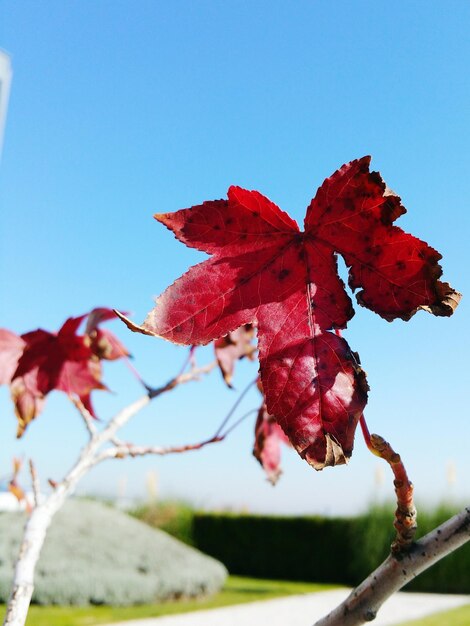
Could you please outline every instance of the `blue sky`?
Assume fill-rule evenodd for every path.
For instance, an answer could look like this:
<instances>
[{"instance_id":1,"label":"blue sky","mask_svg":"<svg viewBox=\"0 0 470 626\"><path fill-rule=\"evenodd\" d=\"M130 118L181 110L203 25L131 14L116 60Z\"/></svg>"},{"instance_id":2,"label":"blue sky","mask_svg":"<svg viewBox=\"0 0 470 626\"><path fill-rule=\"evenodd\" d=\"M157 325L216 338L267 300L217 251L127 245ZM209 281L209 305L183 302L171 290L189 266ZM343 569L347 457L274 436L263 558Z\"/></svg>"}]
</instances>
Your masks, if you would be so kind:
<instances>
[{"instance_id":1,"label":"blue sky","mask_svg":"<svg viewBox=\"0 0 470 626\"><path fill-rule=\"evenodd\" d=\"M300 1L296 2L234 1L61 1L0 0L0 46L11 54L14 73L0 174L0 325L21 333L39 326L55 330L66 317L102 305L129 310L139 322L152 306L152 298L204 255L185 248L152 219L152 213L175 210L224 195L230 183L260 190L299 221L321 181L343 163L367 153L408 209L399 226L426 240L443 254L444 278L468 294L468 178L470 170L469 4L465 2ZM372 430L384 435L403 454L420 500L469 497L468 343L468 305L465 297L453 319L438 319L421 312L408 323L387 323L366 309L358 309L345 336L361 356L372 389L366 415ZM286 451L283 478L273 490L251 456L253 422L245 422L224 445L182 457L110 463L97 469L84 483L83 491L114 495L125 481L128 494L145 494L146 473L156 470L162 495L188 498L203 506L226 506L266 511L352 512L393 491L386 467L384 485L376 485L377 460L368 453L359 435L351 465L315 473L291 451ZM157 443L185 443L209 436L235 399L215 372L209 380L175 391L145 411L123 434L130 440ZM42 479L59 477L85 439L81 425L64 398L52 393L45 411L20 442L14 441L15 423L6 388L0 389L0 474L6 473L13 453L34 456ZM134 353L136 367L156 385L177 371L186 351L148 337L134 336L114 321L112 328ZM106 364L105 379L116 394L95 394L97 408L104 419L141 392L123 364ZM255 366L242 363L235 383L240 390L255 374ZM457 467L457 483L450 489L445 478L449 461ZM253 391L242 410L257 406L259 400ZM208 348L200 354L201 363L212 358Z\"/></svg>"}]
</instances>

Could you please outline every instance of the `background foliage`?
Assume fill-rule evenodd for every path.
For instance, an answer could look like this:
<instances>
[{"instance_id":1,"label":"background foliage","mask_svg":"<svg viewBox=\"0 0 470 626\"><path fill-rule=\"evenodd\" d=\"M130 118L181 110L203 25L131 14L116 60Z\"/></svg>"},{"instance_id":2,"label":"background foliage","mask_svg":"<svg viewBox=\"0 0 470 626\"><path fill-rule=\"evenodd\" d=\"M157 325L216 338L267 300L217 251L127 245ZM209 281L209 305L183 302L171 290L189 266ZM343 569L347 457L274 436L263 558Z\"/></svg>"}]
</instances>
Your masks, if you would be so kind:
<instances>
[{"instance_id":1,"label":"background foliage","mask_svg":"<svg viewBox=\"0 0 470 626\"><path fill-rule=\"evenodd\" d=\"M364 514L354 518L310 516L297 517L252 515L244 514L192 512L188 505L181 505L180 514L176 503L148 505L135 512L142 520L158 525L160 519L166 530L184 540L188 535L191 544L223 562L231 574L266 578L311 581L336 584L356 585L388 555L393 536L393 508L389 506L373 506ZM406 587L410 590L447 593L470 593L470 545L466 545L421 575ZM420 510L418 536L422 536L450 517L457 510L449 506L442 506L433 510Z\"/></svg>"}]
</instances>

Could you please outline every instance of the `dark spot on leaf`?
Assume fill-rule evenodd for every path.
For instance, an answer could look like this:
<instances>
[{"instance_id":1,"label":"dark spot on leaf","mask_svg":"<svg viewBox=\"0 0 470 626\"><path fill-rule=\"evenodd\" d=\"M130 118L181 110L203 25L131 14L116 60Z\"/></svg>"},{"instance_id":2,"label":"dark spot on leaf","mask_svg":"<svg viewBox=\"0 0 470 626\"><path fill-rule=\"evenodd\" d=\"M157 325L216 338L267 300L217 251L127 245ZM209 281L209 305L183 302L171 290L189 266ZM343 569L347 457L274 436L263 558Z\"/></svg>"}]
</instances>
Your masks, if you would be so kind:
<instances>
[{"instance_id":1,"label":"dark spot on leaf","mask_svg":"<svg viewBox=\"0 0 470 626\"><path fill-rule=\"evenodd\" d=\"M401 271L402 271L406 269L406 265L404 261L400 260L399 259L396 263L396 268Z\"/></svg>"},{"instance_id":2,"label":"dark spot on leaf","mask_svg":"<svg viewBox=\"0 0 470 626\"><path fill-rule=\"evenodd\" d=\"M290 270L289 270L285 268L278 273L278 279L281 280L285 279L290 273Z\"/></svg>"},{"instance_id":3,"label":"dark spot on leaf","mask_svg":"<svg viewBox=\"0 0 470 626\"><path fill-rule=\"evenodd\" d=\"M259 217L260 215L261 214L257 211L253 211L252 213L253 217Z\"/></svg>"},{"instance_id":4,"label":"dark spot on leaf","mask_svg":"<svg viewBox=\"0 0 470 626\"><path fill-rule=\"evenodd\" d=\"M226 221L226 225L231 225L233 222L234 221L233 218L227 218Z\"/></svg>"},{"instance_id":5,"label":"dark spot on leaf","mask_svg":"<svg viewBox=\"0 0 470 626\"><path fill-rule=\"evenodd\" d=\"M216 224L215 226L214 224L214 230L218 231L222 230L221 229L220 225Z\"/></svg>"},{"instance_id":6,"label":"dark spot on leaf","mask_svg":"<svg viewBox=\"0 0 470 626\"><path fill-rule=\"evenodd\" d=\"M353 212L355 209L355 203L353 199L351 198L345 198L343 202L344 208L346 210L350 212Z\"/></svg>"}]
</instances>

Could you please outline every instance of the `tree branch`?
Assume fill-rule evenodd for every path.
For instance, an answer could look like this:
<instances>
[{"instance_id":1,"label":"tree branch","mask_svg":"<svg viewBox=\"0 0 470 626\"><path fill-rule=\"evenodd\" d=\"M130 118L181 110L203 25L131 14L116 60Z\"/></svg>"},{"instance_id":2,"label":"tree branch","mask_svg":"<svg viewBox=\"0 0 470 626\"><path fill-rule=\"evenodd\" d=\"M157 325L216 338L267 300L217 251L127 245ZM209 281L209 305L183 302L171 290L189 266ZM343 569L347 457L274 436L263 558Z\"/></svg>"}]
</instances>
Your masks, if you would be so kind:
<instances>
[{"instance_id":1,"label":"tree branch","mask_svg":"<svg viewBox=\"0 0 470 626\"><path fill-rule=\"evenodd\" d=\"M218 437L213 437L207 440L193 444L189 444L178 446L163 447L157 446L140 446L132 444L123 444L107 449L95 457L94 464L97 464L105 460L113 458L121 458L154 455L162 456L175 453L181 453L194 450L198 450L210 444L223 441L224 437L220 436Z\"/></svg>"},{"instance_id":2,"label":"tree branch","mask_svg":"<svg viewBox=\"0 0 470 626\"><path fill-rule=\"evenodd\" d=\"M34 505L37 507L40 503L40 484L39 479L34 463L31 458L29 461L29 466L31 478L33 495L34 499Z\"/></svg>"},{"instance_id":3,"label":"tree branch","mask_svg":"<svg viewBox=\"0 0 470 626\"><path fill-rule=\"evenodd\" d=\"M75 406L79 412L83 420L90 437L92 437L97 431L94 418L78 397L70 395L69 396L70 399Z\"/></svg>"},{"instance_id":4,"label":"tree branch","mask_svg":"<svg viewBox=\"0 0 470 626\"><path fill-rule=\"evenodd\" d=\"M79 399L70 397L82 417L89 434L89 440L80 453L78 460L61 481L57 483L49 481L54 490L41 504L37 495L39 487L35 478L34 466L30 466L35 493L36 505L27 521L15 570L11 593L3 626L24 626L34 587L34 577L35 567L45 539L48 528L56 512L60 509L67 497L74 492L79 481L89 470L104 459L122 456L142 456L148 454L167 454L199 449L206 445L223 440L223 436L215 436L208 440L195 444L170 448L135 446L124 444L116 437L117 432L137 413L158 396L182 384L199 379L202 375L211 371L216 365L216 361L199 368L194 367L187 373L181 372L164 385L155 389L145 386L148 393L117 413L100 432L97 428L92 416ZM100 451L103 445L114 443L113 447Z\"/></svg>"},{"instance_id":5,"label":"tree branch","mask_svg":"<svg viewBox=\"0 0 470 626\"><path fill-rule=\"evenodd\" d=\"M170 391L178 385L200 379L201 375L207 374L215 368L218 362L214 361L204 366L196 367L185 373L181 373L171 379L164 385L157 388L147 387L149 398L152 399L166 392Z\"/></svg>"},{"instance_id":6,"label":"tree branch","mask_svg":"<svg viewBox=\"0 0 470 626\"><path fill-rule=\"evenodd\" d=\"M470 540L470 505L460 513L454 516L434 530L410 546L407 550L391 555L354 590L350 594L346 600L325 617L316 622L313 626L357 626L374 620L382 604L393 594L418 575L455 550Z\"/></svg>"}]
</instances>

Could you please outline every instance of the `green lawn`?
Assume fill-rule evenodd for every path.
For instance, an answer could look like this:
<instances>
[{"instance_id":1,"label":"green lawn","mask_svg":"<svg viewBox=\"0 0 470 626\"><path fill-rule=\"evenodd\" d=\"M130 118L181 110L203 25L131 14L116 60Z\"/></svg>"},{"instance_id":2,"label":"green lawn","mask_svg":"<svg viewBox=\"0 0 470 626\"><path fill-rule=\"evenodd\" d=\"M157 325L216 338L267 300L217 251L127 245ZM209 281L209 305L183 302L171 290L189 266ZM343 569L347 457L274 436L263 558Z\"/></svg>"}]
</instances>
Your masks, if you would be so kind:
<instances>
[{"instance_id":1,"label":"green lawn","mask_svg":"<svg viewBox=\"0 0 470 626\"><path fill-rule=\"evenodd\" d=\"M199 600L170 602L161 604L126 607L94 606L86 607L32 606L27 621L27 626L92 626L105 623L180 613L203 609L213 608L303 593L309 593L336 588L332 585L253 579L231 576L220 593L212 597Z\"/></svg>"},{"instance_id":2,"label":"green lawn","mask_svg":"<svg viewBox=\"0 0 470 626\"><path fill-rule=\"evenodd\" d=\"M459 608L444 612L437 613L431 616L424 618L400 624L400 626L468 626L470 623L470 604Z\"/></svg>"},{"instance_id":3,"label":"green lawn","mask_svg":"<svg viewBox=\"0 0 470 626\"><path fill-rule=\"evenodd\" d=\"M31 606L27 626L89 626L127 620L160 616L226 606L296 594L317 592L335 588L335 585L255 579L231 576L220 593L212 597L200 600L178 601L152 605L144 605L128 607L93 606L85 607ZM436 614L426 618L400 624L400 626L470 626L470 604L460 608ZM0 605L3 614L5 607Z\"/></svg>"}]
</instances>

